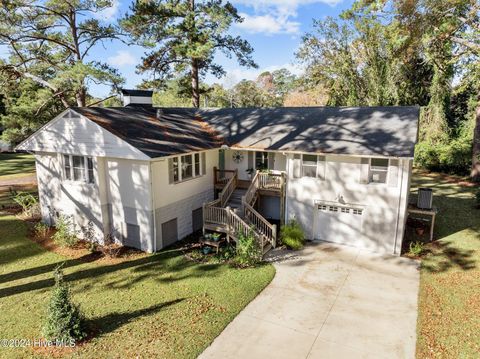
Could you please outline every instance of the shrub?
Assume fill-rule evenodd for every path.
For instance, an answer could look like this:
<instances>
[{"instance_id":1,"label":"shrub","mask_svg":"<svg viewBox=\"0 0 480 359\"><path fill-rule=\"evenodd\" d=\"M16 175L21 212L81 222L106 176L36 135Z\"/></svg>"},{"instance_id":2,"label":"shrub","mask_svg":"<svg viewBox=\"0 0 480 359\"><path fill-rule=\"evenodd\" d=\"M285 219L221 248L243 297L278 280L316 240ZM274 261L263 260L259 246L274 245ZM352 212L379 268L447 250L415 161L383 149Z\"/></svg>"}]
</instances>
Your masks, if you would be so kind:
<instances>
[{"instance_id":1,"label":"shrub","mask_svg":"<svg viewBox=\"0 0 480 359\"><path fill-rule=\"evenodd\" d=\"M50 228L47 224L40 222L39 222L35 224L34 229L35 236L38 238L45 239L47 236L50 229Z\"/></svg>"},{"instance_id":2,"label":"shrub","mask_svg":"<svg viewBox=\"0 0 480 359\"><path fill-rule=\"evenodd\" d=\"M86 337L85 326L85 321L80 312L79 308L72 303L68 286L64 281L63 274L58 266L54 273L55 283L50 301L47 308L47 318L43 328L43 335L49 340L67 342L73 340L81 340Z\"/></svg>"},{"instance_id":3,"label":"shrub","mask_svg":"<svg viewBox=\"0 0 480 359\"><path fill-rule=\"evenodd\" d=\"M40 212L38 201L36 197L29 193L20 191L21 192L17 192L13 191L12 194L12 200L22 208L22 215L25 217L30 218L34 217L39 216Z\"/></svg>"},{"instance_id":4,"label":"shrub","mask_svg":"<svg viewBox=\"0 0 480 359\"><path fill-rule=\"evenodd\" d=\"M422 254L424 245L423 243L419 241L414 241L416 242L411 242L409 246L409 254L414 256L418 256Z\"/></svg>"},{"instance_id":5,"label":"shrub","mask_svg":"<svg viewBox=\"0 0 480 359\"><path fill-rule=\"evenodd\" d=\"M435 171L465 175L469 173L471 164L471 148L472 144L471 139L464 137L459 137L451 140L446 143L435 143L435 144L425 141L419 142L415 149L415 164L431 171Z\"/></svg>"},{"instance_id":6,"label":"shrub","mask_svg":"<svg viewBox=\"0 0 480 359\"><path fill-rule=\"evenodd\" d=\"M283 244L289 248L295 250L302 249L305 241L305 236L303 230L298 222L292 220L286 225L282 226L280 233L280 238Z\"/></svg>"},{"instance_id":7,"label":"shrub","mask_svg":"<svg viewBox=\"0 0 480 359\"><path fill-rule=\"evenodd\" d=\"M259 244L255 238L253 234L253 229L247 234L249 235L244 235L243 233L238 236L238 240L236 246L236 252L234 260L239 266L244 267L253 266L257 264L261 261L262 256L261 251Z\"/></svg>"},{"instance_id":8,"label":"shrub","mask_svg":"<svg viewBox=\"0 0 480 359\"><path fill-rule=\"evenodd\" d=\"M75 231L72 229L71 218L61 215L57 220L55 225L56 233L52 237L57 244L61 246L73 247L78 241Z\"/></svg>"}]
</instances>

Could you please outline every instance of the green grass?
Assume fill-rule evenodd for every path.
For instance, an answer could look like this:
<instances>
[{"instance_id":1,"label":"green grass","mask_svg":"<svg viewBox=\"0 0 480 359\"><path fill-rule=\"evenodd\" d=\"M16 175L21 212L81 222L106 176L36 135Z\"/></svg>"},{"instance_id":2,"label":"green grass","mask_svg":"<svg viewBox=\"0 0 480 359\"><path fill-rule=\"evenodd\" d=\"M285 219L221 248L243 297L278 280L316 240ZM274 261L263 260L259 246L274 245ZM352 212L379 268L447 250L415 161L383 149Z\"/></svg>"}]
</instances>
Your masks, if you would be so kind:
<instances>
[{"instance_id":1,"label":"green grass","mask_svg":"<svg viewBox=\"0 0 480 359\"><path fill-rule=\"evenodd\" d=\"M33 155L22 153L9 153L1 154L0 152L0 179L8 179L20 177L31 174L35 172L35 160Z\"/></svg>"},{"instance_id":2,"label":"green grass","mask_svg":"<svg viewBox=\"0 0 480 359\"><path fill-rule=\"evenodd\" d=\"M100 358L109 357L195 358L207 346L238 313L248 303L270 282L274 275L274 268L271 264L249 269L236 269L224 264L199 264L185 260L180 250L169 250L115 264L86 263L66 258L46 250L26 238L26 224L9 215L0 214L0 338L39 338L51 287L53 283L52 272L56 265L65 261L65 274L73 295L73 301L80 305L96 334L93 339L70 352L61 352L64 357ZM0 358L32 357L39 354L29 348L0 348Z\"/></svg>"},{"instance_id":3,"label":"green grass","mask_svg":"<svg viewBox=\"0 0 480 359\"><path fill-rule=\"evenodd\" d=\"M19 191L25 191L37 195L37 185L33 186L30 184L11 184L3 186L1 184L2 180L6 180L8 181L16 179L22 179L23 177L30 176L35 172L35 161L33 156L29 154L19 153L0 153L0 208L11 205L13 203L9 189L13 189Z\"/></svg>"},{"instance_id":4,"label":"green grass","mask_svg":"<svg viewBox=\"0 0 480 359\"><path fill-rule=\"evenodd\" d=\"M474 197L475 187L469 186L458 177L422 173L416 172L411 190L416 191L416 187L428 187L434 189L434 205L439 208L435 230L435 237L439 240L427 246L428 253L422 261L420 281L419 304L419 314L417 326L417 358L476 358L480 352L480 210L474 208Z\"/></svg>"}]
</instances>

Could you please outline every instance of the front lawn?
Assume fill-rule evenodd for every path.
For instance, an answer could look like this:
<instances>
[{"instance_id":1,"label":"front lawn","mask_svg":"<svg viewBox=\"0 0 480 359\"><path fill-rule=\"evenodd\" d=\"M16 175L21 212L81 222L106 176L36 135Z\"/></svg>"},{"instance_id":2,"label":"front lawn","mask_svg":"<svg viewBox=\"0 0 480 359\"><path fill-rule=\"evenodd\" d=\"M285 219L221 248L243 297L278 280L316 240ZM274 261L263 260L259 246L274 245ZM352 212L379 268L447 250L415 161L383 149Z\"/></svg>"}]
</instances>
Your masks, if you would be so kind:
<instances>
[{"instance_id":1,"label":"front lawn","mask_svg":"<svg viewBox=\"0 0 480 359\"><path fill-rule=\"evenodd\" d=\"M226 264L203 264L187 261L179 250L166 250L154 255L145 255L126 261L115 263L86 262L67 258L46 250L28 239L26 224L12 216L0 213L0 338L39 338L52 283L52 271L57 265L65 261L65 277L71 287L74 301L80 305L96 335L92 339L71 351L65 349L61 354L30 349L0 348L0 358L13 358L55 354L67 357L97 358L112 357L132 358L136 357L169 358L195 358L222 330L272 279L275 271L273 265L266 265L251 269L235 269Z\"/></svg>"},{"instance_id":2,"label":"front lawn","mask_svg":"<svg viewBox=\"0 0 480 359\"><path fill-rule=\"evenodd\" d=\"M419 316L417 326L417 358L476 358L480 352L480 210L474 208L473 194L477 188L457 177L416 172L411 190L415 191L416 187L431 187L434 191L434 205L439 208L435 230L435 237L440 239L428 246L427 253L422 262L421 269L419 302Z\"/></svg>"},{"instance_id":3,"label":"front lawn","mask_svg":"<svg viewBox=\"0 0 480 359\"><path fill-rule=\"evenodd\" d=\"M22 153L0 153L0 179L7 179L25 176L26 175L32 175L35 171L35 160L33 155Z\"/></svg>"}]
</instances>

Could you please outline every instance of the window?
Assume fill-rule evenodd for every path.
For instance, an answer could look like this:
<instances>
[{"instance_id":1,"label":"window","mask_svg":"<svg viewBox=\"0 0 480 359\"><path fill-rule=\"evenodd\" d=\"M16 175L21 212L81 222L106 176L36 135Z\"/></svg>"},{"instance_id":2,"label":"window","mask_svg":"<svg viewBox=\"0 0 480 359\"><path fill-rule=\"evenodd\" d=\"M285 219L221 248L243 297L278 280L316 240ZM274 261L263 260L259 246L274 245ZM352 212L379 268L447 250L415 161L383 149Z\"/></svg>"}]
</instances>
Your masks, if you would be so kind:
<instances>
[{"instance_id":1,"label":"window","mask_svg":"<svg viewBox=\"0 0 480 359\"><path fill-rule=\"evenodd\" d=\"M68 155L64 155L64 169L65 179L70 180L71 178L71 173L70 156Z\"/></svg>"},{"instance_id":2,"label":"window","mask_svg":"<svg viewBox=\"0 0 480 359\"><path fill-rule=\"evenodd\" d=\"M389 160L387 159L375 158L371 158L370 160L369 183L386 183L387 179Z\"/></svg>"},{"instance_id":3,"label":"window","mask_svg":"<svg viewBox=\"0 0 480 359\"><path fill-rule=\"evenodd\" d=\"M356 215L362 215L363 211L362 209L353 209L353 214Z\"/></svg>"},{"instance_id":4,"label":"window","mask_svg":"<svg viewBox=\"0 0 480 359\"><path fill-rule=\"evenodd\" d=\"M178 182L180 178L179 175L179 159L180 158L176 157L172 159L173 165L173 170L172 168L173 174L173 178L174 182Z\"/></svg>"},{"instance_id":5,"label":"window","mask_svg":"<svg viewBox=\"0 0 480 359\"><path fill-rule=\"evenodd\" d=\"M169 159L169 182L172 183L180 182L186 180L196 177L204 175L205 169L205 153L194 153L196 154L180 155L182 156L173 157Z\"/></svg>"},{"instance_id":6,"label":"window","mask_svg":"<svg viewBox=\"0 0 480 359\"><path fill-rule=\"evenodd\" d=\"M70 180L90 183L94 183L94 170L93 161L92 157L69 155L63 155L64 167L64 177L66 180Z\"/></svg>"},{"instance_id":7,"label":"window","mask_svg":"<svg viewBox=\"0 0 480 359\"><path fill-rule=\"evenodd\" d=\"M268 168L268 152L255 152L255 168L259 170L269 169Z\"/></svg>"},{"instance_id":8,"label":"window","mask_svg":"<svg viewBox=\"0 0 480 359\"><path fill-rule=\"evenodd\" d=\"M94 183L94 173L93 164L93 160L91 157L87 157L87 161L88 179L88 183Z\"/></svg>"},{"instance_id":9,"label":"window","mask_svg":"<svg viewBox=\"0 0 480 359\"><path fill-rule=\"evenodd\" d=\"M85 164L84 157L82 156L72 156L73 180L76 181L80 181L85 180Z\"/></svg>"},{"instance_id":10,"label":"window","mask_svg":"<svg viewBox=\"0 0 480 359\"><path fill-rule=\"evenodd\" d=\"M194 174L195 176L199 176L201 173L201 169L200 171L201 166L200 161L200 155L199 153L195 153L194 156Z\"/></svg>"},{"instance_id":11,"label":"window","mask_svg":"<svg viewBox=\"0 0 480 359\"><path fill-rule=\"evenodd\" d=\"M317 156L315 155L303 155L302 158L302 176L305 177L317 177Z\"/></svg>"},{"instance_id":12,"label":"window","mask_svg":"<svg viewBox=\"0 0 480 359\"><path fill-rule=\"evenodd\" d=\"M185 156L181 156L181 160L182 170L181 175L182 173L182 179L185 180L190 178L193 176L192 165L192 155L183 155Z\"/></svg>"}]
</instances>

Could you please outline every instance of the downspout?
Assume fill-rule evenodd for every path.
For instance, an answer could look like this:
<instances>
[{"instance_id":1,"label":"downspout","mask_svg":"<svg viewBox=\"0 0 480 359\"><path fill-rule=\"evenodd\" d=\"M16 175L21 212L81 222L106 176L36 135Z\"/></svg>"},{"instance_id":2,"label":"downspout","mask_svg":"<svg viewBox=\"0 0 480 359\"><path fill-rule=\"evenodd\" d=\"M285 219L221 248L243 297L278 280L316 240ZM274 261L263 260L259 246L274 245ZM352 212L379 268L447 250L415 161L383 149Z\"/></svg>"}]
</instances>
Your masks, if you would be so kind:
<instances>
[{"instance_id":1,"label":"downspout","mask_svg":"<svg viewBox=\"0 0 480 359\"><path fill-rule=\"evenodd\" d=\"M396 249L398 238L398 229L400 217L400 207L402 199L402 194L404 178L403 179L404 173L404 164L401 160L402 164L401 169L401 174L400 178L401 180L399 192L399 198L397 206L397 216L395 230L395 237L394 244L393 253L396 254Z\"/></svg>"},{"instance_id":2,"label":"downspout","mask_svg":"<svg viewBox=\"0 0 480 359\"><path fill-rule=\"evenodd\" d=\"M155 197L153 185L153 178L152 163L153 162L149 161L149 166L150 182L151 200L152 218L153 228L153 232L152 237L153 245L152 247L154 252L158 251L157 250L156 242L156 231L157 233L156 224L155 203Z\"/></svg>"}]
</instances>

